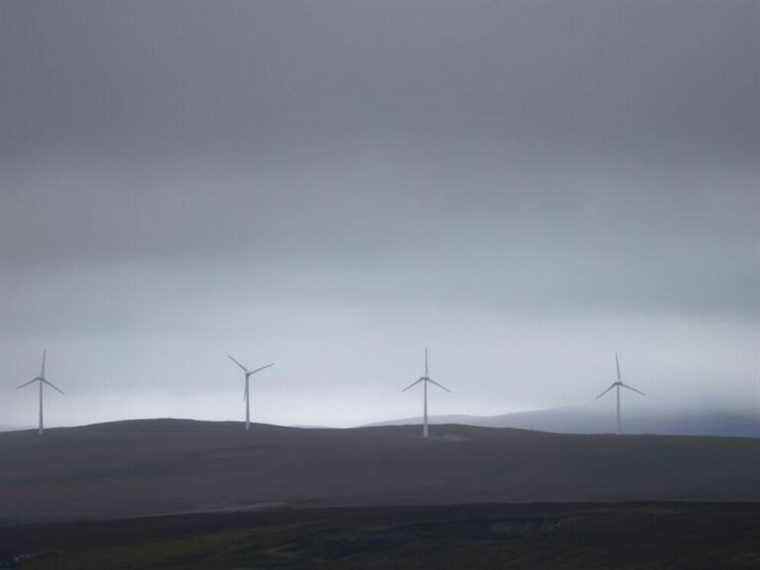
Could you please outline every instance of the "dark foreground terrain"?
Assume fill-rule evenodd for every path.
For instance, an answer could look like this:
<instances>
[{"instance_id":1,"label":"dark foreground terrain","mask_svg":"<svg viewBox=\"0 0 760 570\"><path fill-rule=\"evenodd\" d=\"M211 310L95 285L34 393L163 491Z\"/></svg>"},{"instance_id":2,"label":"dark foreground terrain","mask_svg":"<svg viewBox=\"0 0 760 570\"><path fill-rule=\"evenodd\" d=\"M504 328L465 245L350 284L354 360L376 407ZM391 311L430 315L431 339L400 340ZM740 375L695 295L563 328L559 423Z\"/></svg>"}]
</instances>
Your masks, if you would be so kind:
<instances>
[{"instance_id":1,"label":"dark foreground terrain","mask_svg":"<svg viewBox=\"0 0 760 570\"><path fill-rule=\"evenodd\" d=\"M21 563L20 568L81 570L204 569L423 569L661 569L760 569L760 504L640 503L636 504L531 504L343 509L313 509L159 517L93 523L65 523L0 529L0 549L38 556Z\"/></svg>"},{"instance_id":2,"label":"dark foreground terrain","mask_svg":"<svg viewBox=\"0 0 760 570\"><path fill-rule=\"evenodd\" d=\"M298 508L536 502L695 501L760 501L760 440L747 438L655 436L564 435L516 430L449 425L435 426L432 439L423 441L416 426L345 429L300 429L258 425L248 434L240 424L167 420L143 420L50 430L41 438L32 431L0 433L0 525L214 511L279 506Z\"/></svg>"}]
</instances>

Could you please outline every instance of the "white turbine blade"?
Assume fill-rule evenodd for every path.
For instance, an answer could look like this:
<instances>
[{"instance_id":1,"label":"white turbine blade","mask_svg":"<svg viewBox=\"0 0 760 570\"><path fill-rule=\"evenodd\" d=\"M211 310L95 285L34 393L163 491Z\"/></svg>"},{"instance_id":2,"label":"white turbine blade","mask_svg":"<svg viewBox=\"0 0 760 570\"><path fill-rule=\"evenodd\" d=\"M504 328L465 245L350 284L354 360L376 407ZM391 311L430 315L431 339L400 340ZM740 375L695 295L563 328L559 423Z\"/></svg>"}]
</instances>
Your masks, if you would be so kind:
<instances>
[{"instance_id":1,"label":"white turbine blade","mask_svg":"<svg viewBox=\"0 0 760 570\"><path fill-rule=\"evenodd\" d=\"M633 387L623 383L621 383L621 386L635 392L640 394L640 395L644 396L647 395L643 392Z\"/></svg>"},{"instance_id":2,"label":"white turbine blade","mask_svg":"<svg viewBox=\"0 0 760 570\"><path fill-rule=\"evenodd\" d=\"M620 381L621 377L620 362L618 353L616 351L615 356L616 361L617 377L618 381Z\"/></svg>"},{"instance_id":3,"label":"white turbine blade","mask_svg":"<svg viewBox=\"0 0 760 570\"><path fill-rule=\"evenodd\" d=\"M43 349L42 361L41 368L41 373L40 377L43 378L45 377L46 353L46 349Z\"/></svg>"},{"instance_id":4,"label":"white turbine blade","mask_svg":"<svg viewBox=\"0 0 760 570\"><path fill-rule=\"evenodd\" d=\"M402 392L410 389L419 383L425 380L425 379L426 378L422 377L417 380L402 390Z\"/></svg>"},{"instance_id":5,"label":"white turbine blade","mask_svg":"<svg viewBox=\"0 0 760 570\"><path fill-rule=\"evenodd\" d=\"M253 370L248 373L251 374L251 375L263 370L272 366L274 366L274 363L271 363Z\"/></svg>"},{"instance_id":6,"label":"white turbine blade","mask_svg":"<svg viewBox=\"0 0 760 570\"><path fill-rule=\"evenodd\" d=\"M57 391L62 394L64 394L64 392L56 386L47 380L43 378L41 378L40 381L46 384Z\"/></svg>"},{"instance_id":7,"label":"white turbine blade","mask_svg":"<svg viewBox=\"0 0 760 570\"><path fill-rule=\"evenodd\" d=\"M17 389L19 389L27 386L39 380L39 378L35 378L21 385L17 386Z\"/></svg>"},{"instance_id":8,"label":"white turbine blade","mask_svg":"<svg viewBox=\"0 0 760 570\"><path fill-rule=\"evenodd\" d=\"M616 383L613 383L612 385L599 395L596 398L597 400L604 396L607 393L613 389L616 385Z\"/></svg>"},{"instance_id":9,"label":"white turbine blade","mask_svg":"<svg viewBox=\"0 0 760 570\"><path fill-rule=\"evenodd\" d=\"M429 378L427 380L431 383L448 392L450 392L452 391L439 383Z\"/></svg>"},{"instance_id":10,"label":"white turbine blade","mask_svg":"<svg viewBox=\"0 0 760 570\"><path fill-rule=\"evenodd\" d=\"M247 373L249 372L247 368L241 363L232 356L229 354L228 353L228 358L238 365L243 371Z\"/></svg>"}]
</instances>

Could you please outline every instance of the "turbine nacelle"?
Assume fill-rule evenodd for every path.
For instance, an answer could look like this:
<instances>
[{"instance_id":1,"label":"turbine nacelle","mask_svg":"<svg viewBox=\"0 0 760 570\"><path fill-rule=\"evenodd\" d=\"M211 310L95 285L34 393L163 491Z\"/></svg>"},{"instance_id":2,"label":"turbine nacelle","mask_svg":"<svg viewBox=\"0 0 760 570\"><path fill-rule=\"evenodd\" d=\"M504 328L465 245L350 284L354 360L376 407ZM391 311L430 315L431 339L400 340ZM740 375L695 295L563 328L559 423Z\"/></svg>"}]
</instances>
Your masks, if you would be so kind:
<instances>
[{"instance_id":1,"label":"turbine nacelle","mask_svg":"<svg viewBox=\"0 0 760 570\"><path fill-rule=\"evenodd\" d=\"M605 395L610 391L617 387L624 388L637 393L643 396L647 395L636 388L626 384L621 381L615 381L603 392L596 397L597 400L601 398Z\"/></svg>"},{"instance_id":2,"label":"turbine nacelle","mask_svg":"<svg viewBox=\"0 0 760 570\"><path fill-rule=\"evenodd\" d=\"M274 366L274 362L247 372L245 373L246 377L249 377L263 370L272 366Z\"/></svg>"},{"instance_id":3,"label":"turbine nacelle","mask_svg":"<svg viewBox=\"0 0 760 570\"><path fill-rule=\"evenodd\" d=\"M404 392L409 390L421 382L427 382L433 384L446 391L451 392L452 391L441 384L432 379L428 377L421 377L401 391Z\"/></svg>"}]
</instances>

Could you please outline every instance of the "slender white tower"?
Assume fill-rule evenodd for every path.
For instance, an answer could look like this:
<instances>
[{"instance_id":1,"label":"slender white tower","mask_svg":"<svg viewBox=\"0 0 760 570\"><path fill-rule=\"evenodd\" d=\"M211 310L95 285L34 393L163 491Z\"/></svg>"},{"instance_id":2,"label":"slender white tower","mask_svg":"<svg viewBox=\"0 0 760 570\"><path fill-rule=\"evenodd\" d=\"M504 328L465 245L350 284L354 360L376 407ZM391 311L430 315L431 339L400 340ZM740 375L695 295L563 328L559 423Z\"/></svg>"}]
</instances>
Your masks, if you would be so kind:
<instances>
[{"instance_id":1,"label":"slender white tower","mask_svg":"<svg viewBox=\"0 0 760 570\"><path fill-rule=\"evenodd\" d=\"M44 385L47 385L62 394L64 392L47 380L45 376L46 372L46 350L43 349L41 369L40 375L25 383L16 388L19 389L27 386L36 382L38 383L38 434L43 436L44 430L44 414L43 410L44 406Z\"/></svg>"},{"instance_id":2,"label":"slender white tower","mask_svg":"<svg viewBox=\"0 0 760 570\"><path fill-rule=\"evenodd\" d=\"M250 383L253 375L261 371L274 365L274 363L271 363L253 370L249 370L246 366L241 363L232 356L228 354L228 358L236 364L243 370L245 378L244 398L245 406L245 429L250 431L251 421L251 399L252 387Z\"/></svg>"},{"instance_id":3,"label":"slender white tower","mask_svg":"<svg viewBox=\"0 0 760 570\"><path fill-rule=\"evenodd\" d=\"M620 436L623 432L621 413L621 403L620 390L623 388L630 390L644 396L645 394L641 391L633 387L622 382L620 362L618 353L615 353L617 379L603 392L595 399L600 399L614 388L616 391L616 400L617 422L617 432Z\"/></svg>"},{"instance_id":4,"label":"slender white tower","mask_svg":"<svg viewBox=\"0 0 760 570\"><path fill-rule=\"evenodd\" d=\"M402 391L407 391L421 382L423 385L423 429L422 434L424 438L429 438L428 406L428 383L431 383L448 392L452 391L429 377L429 368L428 349L425 347L425 371L424 375L410 385L403 389Z\"/></svg>"}]
</instances>

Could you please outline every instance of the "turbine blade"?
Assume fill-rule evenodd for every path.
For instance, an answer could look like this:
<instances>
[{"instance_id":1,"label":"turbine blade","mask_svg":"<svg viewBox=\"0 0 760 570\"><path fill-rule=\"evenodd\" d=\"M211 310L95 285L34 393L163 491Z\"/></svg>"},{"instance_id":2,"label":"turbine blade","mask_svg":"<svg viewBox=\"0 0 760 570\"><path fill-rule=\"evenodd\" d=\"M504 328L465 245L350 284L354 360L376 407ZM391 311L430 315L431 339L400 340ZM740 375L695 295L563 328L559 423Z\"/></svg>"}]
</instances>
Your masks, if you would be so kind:
<instances>
[{"instance_id":1,"label":"turbine blade","mask_svg":"<svg viewBox=\"0 0 760 570\"><path fill-rule=\"evenodd\" d=\"M41 368L41 373L40 377L43 378L45 377L46 359L46 349L43 349L42 361Z\"/></svg>"},{"instance_id":2,"label":"turbine blade","mask_svg":"<svg viewBox=\"0 0 760 570\"><path fill-rule=\"evenodd\" d=\"M274 363L271 363L253 370L248 373L251 374L251 375L263 370L272 366L274 366Z\"/></svg>"},{"instance_id":3,"label":"turbine blade","mask_svg":"<svg viewBox=\"0 0 760 570\"><path fill-rule=\"evenodd\" d=\"M228 353L228 358L238 365L243 371L247 373L249 372L247 368L241 363L232 356L229 354Z\"/></svg>"},{"instance_id":4,"label":"turbine blade","mask_svg":"<svg viewBox=\"0 0 760 570\"><path fill-rule=\"evenodd\" d=\"M635 392L640 394L640 395L644 396L647 395L643 392L631 386L624 383L621 383L621 386Z\"/></svg>"},{"instance_id":5,"label":"turbine blade","mask_svg":"<svg viewBox=\"0 0 760 570\"><path fill-rule=\"evenodd\" d=\"M410 389L416 385L426 379L423 377L422 377L417 380L402 390L402 392L406 391Z\"/></svg>"},{"instance_id":6,"label":"turbine blade","mask_svg":"<svg viewBox=\"0 0 760 570\"><path fill-rule=\"evenodd\" d=\"M615 387L616 383L613 383L603 392L596 397L597 400L604 396L604 395L610 391Z\"/></svg>"},{"instance_id":7,"label":"turbine blade","mask_svg":"<svg viewBox=\"0 0 760 570\"><path fill-rule=\"evenodd\" d=\"M448 392L450 392L452 391L441 384L429 378L426 380L431 383Z\"/></svg>"},{"instance_id":8,"label":"turbine blade","mask_svg":"<svg viewBox=\"0 0 760 570\"><path fill-rule=\"evenodd\" d=\"M39 380L37 377L29 381L18 386L17 385L17 389L19 389L27 386Z\"/></svg>"},{"instance_id":9,"label":"turbine blade","mask_svg":"<svg viewBox=\"0 0 760 570\"><path fill-rule=\"evenodd\" d=\"M618 353L616 351L615 356L616 361L617 377L618 381L620 381L621 377L620 362Z\"/></svg>"},{"instance_id":10,"label":"turbine blade","mask_svg":"<svg viewBox=\"0 0 760 570\"><path fill-rule=\"evenodd\" d=\"M40 381L46 384L57 391L62 394L64 394L64 392L56 386L47 380L43 378L41 378Z\"/></svg>"}]
</instances>

